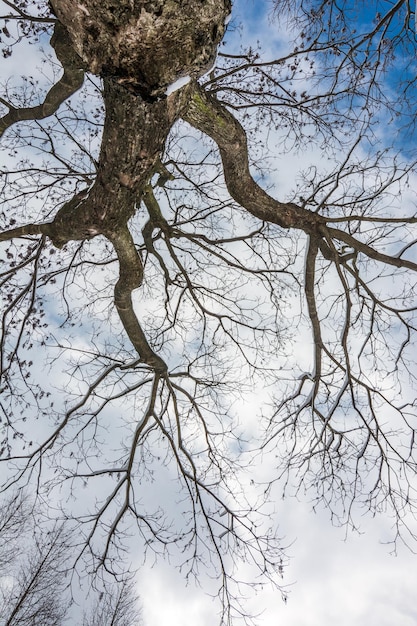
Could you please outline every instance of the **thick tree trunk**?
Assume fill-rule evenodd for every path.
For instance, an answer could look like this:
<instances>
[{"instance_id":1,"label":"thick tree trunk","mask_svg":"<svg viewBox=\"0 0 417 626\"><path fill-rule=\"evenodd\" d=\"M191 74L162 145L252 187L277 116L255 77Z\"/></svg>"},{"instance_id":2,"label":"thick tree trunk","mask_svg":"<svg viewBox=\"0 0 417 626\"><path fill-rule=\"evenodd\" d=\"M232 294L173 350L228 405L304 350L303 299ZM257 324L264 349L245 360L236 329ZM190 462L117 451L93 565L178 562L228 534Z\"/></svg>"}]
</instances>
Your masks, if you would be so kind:
<instances>
[{"instance_id":1,"label":"thick tree trunk","mask_svg":"<svg viewBox=\"0 0 417 626\"><path fill-rule=\"evenodd\" d=\"M133 94L111 79L104 79L104 94L106 114L96 180L92 188L64 205L58 213L51 227L50 235L55 245L59 246L71 239L80 240L102 233L108 235L127 222L140 202L142 188L146 185L154 170L164 149L166 138L173 124L181 113L184 99L182 94L177 92L166 98L150 103Z\"/></svg>"},{"instance_id":2,"label":"thick tree trunk","mask_svg":"<svg viewBox=\"0 0 417 626\"><path fill-rule=\"evenodd\" d=\"M66 28L75 51L81 59L86 69L103 77L106 114L97 176L93 187L65 204L57 214L47 233L56 246L60 246L72 239L80 240L102 233L112 237L118 226L126 223L140 201L141 194L163 152L168 133L187 103L187 88L167 94L167 88L180 77L196 78L208 70L215 58L217 46L223 36L225 19L231 8L230 0L53 0L52 5L58 18Z\"/></svg>"}]
</instances>

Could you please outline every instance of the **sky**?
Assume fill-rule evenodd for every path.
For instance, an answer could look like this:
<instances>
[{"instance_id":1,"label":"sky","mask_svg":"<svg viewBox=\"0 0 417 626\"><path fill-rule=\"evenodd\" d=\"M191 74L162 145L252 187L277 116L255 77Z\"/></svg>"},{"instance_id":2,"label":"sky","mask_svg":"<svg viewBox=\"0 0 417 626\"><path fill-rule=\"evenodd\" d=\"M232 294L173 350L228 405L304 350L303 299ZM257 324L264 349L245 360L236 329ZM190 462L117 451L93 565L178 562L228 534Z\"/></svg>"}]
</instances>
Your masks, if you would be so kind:
<instances>
[{"instance_id":1,"label":"sky","mask_svg":"<svg viewBox=\"0 0 417 626\"><path fill-rule=\"evenodd\" d=\"M333 526L326 511L313 512L307 496L298 500L291 498L282 499L276 495L276 519L288 550L289 562L283 582L289 589L288 601L284 603L278 593L266 590L253 601L254 612L259 612L261 626L386 626L414 626L417 622L417 606L415 600L417 584L417 555L401 545L396 556L389 542L392 535L391 520L381 517L361 519L359 533ZM164 564L139 572L140 587L144 603L144 615L146 626L157 626L168 623L174 626L212 626L215 621L213 617L213 604L203 591L191 585L185 587L180 575ZM254 48L260 41L263 49L272 51L281 45L276 26L270 22L271 3L267 1L241 0L234 2L231 26L238 29L225 34L226 41L238 43L240 34L244 43L252 42ZM278 185L281 190L292 180L295 167L322 159L319 153L292 156L277 156Z\"/></svg>"},{"instance_id":2,"label":"sky","mask_svg":"<svg viewBox=\"0 0 417 626\"><path fill-rule=\"evenodd\" d=\"M346 538L344 529L332 527L326 514L313 514L307 504L288 499L278 504L277 511L280 527L287 541L294 541L288 550L290 561L283 582L289 585L289 600L285 604L278 594L266 591L258 596L253 604L258 611L264 611L258 623L267 626L319 626L337 624L341 626L390 626L394 625L411 626L416 623L417 611L415 604L416 572L416 556L404 549L397 557L389 554L390 547L382 544L380 539L386 529L380 520L365 524L366 531L363 535L351 534ZM148 571L142 571L138 577L144 606L145 623L154 626L163 623L204 626L213 623L212 605L202 592L191 587L185 589L181 578L163 565Z\"/></svg>"},{"instance_id":3,"label":"sky","mask_svg":"<svg viewBox=\"0 0 417 626\"><path fill-rule=\"evenodd\" d=\"M289 599L285 604L278 593L266 589L250 602L255 613L260 613L259 623L263 626L345 626L411 626L417 624L417 606L415 602L415 590L417 586L417 556L400 545L396 555L392 554L392 546L385 542L392 536L391 521L383 516L361 518L360 532L346 532L345 528L333 527L325 509L313 512L307 497L281 499L278 492L273 495L275 516L289 559L283 581L289 591ZM168 562L160 562L142 565L138 575L138 591L142 601L145 626L157 626L168 623L172 626L213 626L216 622L215 609L212 601L202 590L191 583L187 586L182 577ZM231 44L241 36L244 43L262 41L263 46L273 54L274 46L280 45L276 31L270 25L268 16L270 4L264 0L238 0L234 5L231 27L240 26L225 37ZM280 184L293 179L294 160L278 158ZM320 154L308 154L305 159L320 159ZM255 397L255 401L262 402L264 397Z\"/></svg>"}]
</instances>

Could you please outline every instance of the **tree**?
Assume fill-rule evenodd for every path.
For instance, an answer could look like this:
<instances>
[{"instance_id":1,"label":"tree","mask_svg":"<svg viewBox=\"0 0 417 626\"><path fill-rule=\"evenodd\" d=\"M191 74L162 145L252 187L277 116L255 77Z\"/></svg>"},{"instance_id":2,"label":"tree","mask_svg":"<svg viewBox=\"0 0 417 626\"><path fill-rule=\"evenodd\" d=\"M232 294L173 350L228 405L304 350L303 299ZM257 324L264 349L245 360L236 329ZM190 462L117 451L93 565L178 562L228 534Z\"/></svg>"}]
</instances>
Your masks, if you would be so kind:
<instances>
[{"instance_id":1,"label":"tree","mask_svg":"<svg viewBox=\"0 0 417 626\"><path fill-rule=\"evenodd\" d=\"M84 616L83 626L129 626L141 624L141 617L138 608L138 599L132 582L124 581L114 593L101 593L89 614Z\"/></svg>"},{"instance_id":2,"label":"tree","mask_svg":"<svg viewBox=\"0 0 417 626\"><path fill-rule=\"evenodd\" d=\"M11 494L7 500L3 500L0 512L0 620L6 626L21 625L36 626L40 624L47 626L61 626L65 623L79 623L77 603L69 592L72 572L68 566L71 561L71 553L74 548L71 538L73 534L66 523L58 524L52 520L50 515L41 510L39 506L34 507L28 495L20 490L15 494ZM138 626L141 622L138 600L132 581L125 579L116 585L111 581L102 580L99 588L90 588L88 598L83 598L84 603L90 602L91 608L83 610L82 623L86 626L102 625L125 626ZM49 531L45 531L45 525L39 522L46 517L49 523ZM83 580L84 588L87 580Z\"/></svg>"},{"instance_id":3,"label":"tree","mask_svg":"<svg viewBox=\"0 0 417 626\"><path fill-rule=\"evenodd\" d=\"M37 519L27 496L20 492L3 503L0 513L0 539L2 548L0 566L0 620L6 626L34 626L39 623L48 626L61 626L65 623L69 608L69 600L65 598L64 592L68 583L65 563L68 557L68 536L66 536L62 525L52 525L48 533L37 533Z\"/></svg>"},{"instance_id":4,"label":"tree","mask_svg":"<svg viewBox=\"0 0 417 626\"><path fill-rule=\"evenodd\" d=\"M3 166L3 221L0 239L4 246L2 338L1 346L3 461L9 469L3 488L28 482L80 525L80 545L74 566L121 575L127 567L122 557L134 529L142 537L145 553L169 554L188 577L201 578L205 562L220 575L219 588L207 588L219 598L224 623L245 614L240 602L243 584L253 588L269 580L279 588L285 552L271 522L268 493L278 480L286 493L308 487L338 522L355 524L356 506L394 513L398 538L415 538L409 515L415 514L415 372L412 355L416 324L414 176L412 135L415 116L415 66L400 75L392 71L394 54L415 59L416 42L409 2L375 2L366 9L351 2L275 2L275 18L291 27L294 41L284 40L280 57L265 59L257 49L217 53L231 8L229 0L71 1L33 2L4 0L4 55L12 59L24 41L44 41L47 34L64 74L54 77L39 104L35 79L6 84L0 126L12 166ZM282 154L319 149L323 158L294 173L292 194L282 197L256 160L256 136L273 132ZM255 387L271 398L256 417L239 421L239 395ZM48 354L50 370L65 390L59 395L47 379L33 372L34 354L38 363ZM262 456L275 466L271 474L259 476L251 463ZM300 335L310 353L292 358ZM161 498L145 484L157 483Z\"/></svg>"}]
</instances>

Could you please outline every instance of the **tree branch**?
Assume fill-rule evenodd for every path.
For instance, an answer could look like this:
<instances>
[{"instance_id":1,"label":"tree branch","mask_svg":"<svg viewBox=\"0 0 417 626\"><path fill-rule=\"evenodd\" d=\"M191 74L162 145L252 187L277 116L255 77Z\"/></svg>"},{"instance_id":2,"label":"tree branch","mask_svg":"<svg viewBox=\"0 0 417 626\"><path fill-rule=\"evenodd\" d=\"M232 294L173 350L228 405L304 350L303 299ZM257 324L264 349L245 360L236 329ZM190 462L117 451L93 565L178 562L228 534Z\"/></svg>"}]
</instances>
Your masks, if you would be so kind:
<instances>
[{"instance_id":1,"label":"tree branch","mask_svg":"<svg viewBox=\"0 0 417 626\"><path fill-rule=\"evenodd\" d=\"M50 116L55 113L63 102L80 89L84 81L84 72L81 59L75 54L71 46L66 29L58 22L56 22L54 32L51 40L51 44L54 48L58 59L62 65L64 70L63 76L48 92L43 103L33 107L20 108L16 108L2 99L2 103L9 107L9 112L0 119L0 138L7 129L17 122L25 120L39 120Z\"/></svg>"},{"instance_id":2,"label":"tree branch","mask_svg":"<svg viewBox=\"0 0 417 626\"><path fill-rule=\"evenodd\" d=\"M276 224L284 228L301 228L307 232L315 232L320 224L324 221L322 217L292 203L281 202L268 195L253 179L249 169L247 139L243 127L225 107L196 84L194 84L188 107L183 115L184 120L213 139L218 145L223 165L225 181L229 192L233 199L257 218Z\"/></svg>"},{"instance_id":3,"label":"tree branch","mask_svg":"<svg viewBox=\"0 0 417 626\"><path fill-rule=\"evenodd\" d=\"M194 83L191 93L190 104L183 115L183 119L213 139L218 146L222 160L226 185L232 198L253 215L261 220L276 224L284 228L297 228L314 237L318 237L318 245L325 258L337 262L337 253L329 247L327 242L333 239L342 241L368 257L386 264L417 271L417 264L397 256L387 255L358 240L347 232L327 226L325 217L292 203L280 202L267 194L254 180L249 170L248 149L245 131L239 122L222 104Z\"/></svg>"},{"instance_id":4,"label":"tree branch","mask_svg":"<svg viewBox=\"0 0 417 626\"><path fill-rule=\"evenodd\" d=\"M6 19L8 20L12 19L27 20L32 22L43 23L52 23L56 22L56 19L52 17L47 17L33 16L25 12L14 4L8 0L2 0L2 2L8 6L18 14L17 16L12 15L0 16L2 19Z\"/></svg>"}]
</instances>

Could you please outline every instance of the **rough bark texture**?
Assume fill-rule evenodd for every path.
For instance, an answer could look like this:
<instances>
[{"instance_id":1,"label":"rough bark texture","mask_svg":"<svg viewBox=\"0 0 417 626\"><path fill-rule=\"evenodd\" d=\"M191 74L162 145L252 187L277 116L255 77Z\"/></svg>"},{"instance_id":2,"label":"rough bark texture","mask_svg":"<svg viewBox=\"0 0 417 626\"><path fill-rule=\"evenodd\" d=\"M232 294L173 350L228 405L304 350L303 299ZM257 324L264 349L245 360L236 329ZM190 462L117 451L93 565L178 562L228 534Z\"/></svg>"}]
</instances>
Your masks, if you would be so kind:
<instances>
[{"instance_id":1,"label":"rough bark texture","mask_svg":"<svg viewBox=\"0 0 417 626\"><path fill-rule=\"evenodd\" d=\"M59 20L67 27L73 42L74 48L92 72L103 76L110 76L146 100L153 100L164 95L166 87L182 76L198 77L208 70L214 61L217 47L224 33L224 21L231 9L231 0L52 0L52 6Z\"/></svg>"},{"instance_id":2,"label":"rough bark texture","mask_svg":"<svg viewBox=\"0 0 417 626\"><path fill-rule=\"evenodd\" d=\"M121 225L126 224L140 201L141 191L156 167L163 151L168 133L181 112L184 102L183 94L179 92L153 103L149 103L134 95L117 83L110 79L104 79L104 98L106 106L106 115L96 180L91 189L74 198L60 209L53 223L51 236L55 245L59 246L71 239L80 240L102 233L107 235L112 233Z\"/></svg>"},{"instance_id":3,"label":"rough bark texture","mask_svg":"<svg viewBox=\"0 0 417 626\"><path fill-rule=\"evenodd\" d=\"M132 292L141 285L143 277L143 267L141 259L137 253L135 245L129 229L127 227L118 229L111 238L112 243L118 256L119 264L119 277L114 290L114 302L126 333L142 360L160 374L166 372L167 367L162 358L153 351L143 331L133 307L132 298Z\"/></svg>"},{"instance_id":4,"label":"rough bark texture","mask_svg":"<svg viewBox=\"0 0 417 626\"><path fill-rule=\"evenodd\" d=\"M250 173L247 141L245 132L238 120L222 105L194 83L187 108L183 115L184 119L210 137L215 141L219 149L222 160L225 180L230 195L242 206L259 219L274 223L284 228L301 228L306 232L316 232L324 221L319 215L310 212L292 203L283 203L271 197L255 182Z\"/></svg>"},{"instance_id":5,"label":"rough bark texture","mask_svg":"<svg viewBox=\"0 0 417 626\"><path fill-rule=\"evenodd\" d=\"M106 115L97 175L94 185L61 207L46 233L51 237L55 245L60 246L72 239L80 240L102 233L112 237L119 226L125 224L139 204L142 190L151 176L163 152L167 136L172 126L181 114L187 102L187 88L165 95L166 87L182 75L201 76L213 62L218 44L224 32L224 21L231 8L230 0L77 0L53 0L52 6L58 18L68 31L76 55L80 57L88 70L103 77Z\"/></svg>"}]
</instances>

